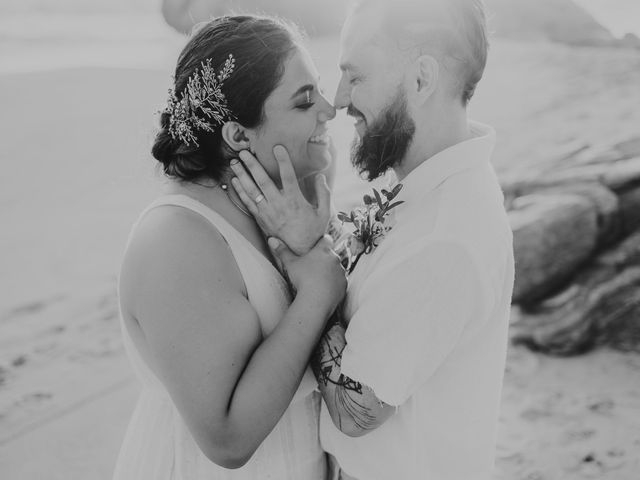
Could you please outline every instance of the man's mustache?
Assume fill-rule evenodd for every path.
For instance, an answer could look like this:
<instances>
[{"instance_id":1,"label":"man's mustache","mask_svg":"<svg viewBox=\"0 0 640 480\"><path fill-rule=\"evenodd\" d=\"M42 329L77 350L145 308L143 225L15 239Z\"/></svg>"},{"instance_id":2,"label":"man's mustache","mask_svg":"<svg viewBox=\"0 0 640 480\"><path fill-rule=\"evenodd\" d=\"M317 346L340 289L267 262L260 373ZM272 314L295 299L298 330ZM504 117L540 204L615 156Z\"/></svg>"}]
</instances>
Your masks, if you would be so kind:
<instances>
[{"instance_id":1,"label":"man's mustache","mask_svg":"<svg viewBox=\"0 0 640 480\"><path fill-rule=\"evenodd\" d=\"M352 117L359 117L364 118L364 115L351 104L347 107L347 115L351 116Z\"/></svg>"}]
</instances>

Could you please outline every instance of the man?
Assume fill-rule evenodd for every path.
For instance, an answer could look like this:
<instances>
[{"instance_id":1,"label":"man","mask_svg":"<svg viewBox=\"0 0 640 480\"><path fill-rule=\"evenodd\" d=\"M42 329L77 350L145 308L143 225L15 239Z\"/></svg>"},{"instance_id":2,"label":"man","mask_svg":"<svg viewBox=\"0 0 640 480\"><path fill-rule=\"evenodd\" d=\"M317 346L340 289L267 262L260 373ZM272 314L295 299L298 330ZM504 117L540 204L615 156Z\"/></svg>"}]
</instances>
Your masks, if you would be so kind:
<instances>
[{"instance_id":1,"label":"man","mask_svg":"<svg viewBox=\"0 0 640 480\"><path fill-rule=\"evenodd\" d=\"M334 103L356 119L357 134L352 161L371 180L392 168L403 187L396 200L403 201L385 225L392 227L374 251L362 257L350 277L342 318L327 329L311 362L325 403L321 416L321 442L326 451L336 459L341 480L490 480L492 473L499 406L506 353L508 323L514 272L512 237L504 207L502 192L489 161L496 136L491 128L467 120L467 107L486 65L487 45L484 13L480 0L367 0L359 2L348 18L342 33L340 64L343 73ZM282 245L275 252L286 265L291 255ZM260 208L270 208L270 197ZM259 212L255 204L249 203L253 213Z\"/></svg>"},{"instance_id":2,"label":"man","mask_svg":"<svg viewBox=\"0 0 640 480\"><path fill-rule=\"evenodd\" d=\"M359 141L354 150L354 164L372 180L392 167L403 188L397 199L406 202L396 209L395 225L372 254L363 256L350 278L344 313L348 328L336 323L323 338L313 363L326 406L321 416L321 440L325 450L337 459L343 479L373 480L404 479L465 480L491 479L501 388L506 354L508 319L514 273L512 239L499 185L489 162L495 135L490 128L468 122L466 107L484 70L487 48L484 14L480 0L432 0L391 2L372 0L360 3L351 14L342 33L340 62L343 73L334 104L355 117Z\"/></svg>"}]
</instances>

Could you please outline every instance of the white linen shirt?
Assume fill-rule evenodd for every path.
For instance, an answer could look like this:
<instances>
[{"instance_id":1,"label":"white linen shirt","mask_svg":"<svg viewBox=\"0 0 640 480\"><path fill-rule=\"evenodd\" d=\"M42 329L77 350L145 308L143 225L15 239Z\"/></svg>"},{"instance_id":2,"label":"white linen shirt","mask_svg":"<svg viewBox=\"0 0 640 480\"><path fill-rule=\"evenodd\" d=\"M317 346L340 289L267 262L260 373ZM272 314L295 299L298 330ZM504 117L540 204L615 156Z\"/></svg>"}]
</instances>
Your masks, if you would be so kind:
<instances>
[{"instance_id":1,"label":"white linen shirt","mask_svg":"<svg viewBox=\"0 0 640 480\"><path fill-rule=\"evenodd\" d=\"M396 200L405 200L404 204L395 209L395 225L373 254L363 256L350 278L345 307L346 318L350 319L342 361L342 373L372 388L380 400L397 407L397 411L380 427L359 438L349 438L335 427L324 404L321 416L321 442L326 451L335 456L346 474L359 480L489 480L492 475L499 408L507 345L507 333L514 274L512 235L503 203L503 194L489 161L495 142L495 132L490 127L471 122L473 138L446 149L418 166L402 181L403 189Z\"/></svg>"}]
</instances>

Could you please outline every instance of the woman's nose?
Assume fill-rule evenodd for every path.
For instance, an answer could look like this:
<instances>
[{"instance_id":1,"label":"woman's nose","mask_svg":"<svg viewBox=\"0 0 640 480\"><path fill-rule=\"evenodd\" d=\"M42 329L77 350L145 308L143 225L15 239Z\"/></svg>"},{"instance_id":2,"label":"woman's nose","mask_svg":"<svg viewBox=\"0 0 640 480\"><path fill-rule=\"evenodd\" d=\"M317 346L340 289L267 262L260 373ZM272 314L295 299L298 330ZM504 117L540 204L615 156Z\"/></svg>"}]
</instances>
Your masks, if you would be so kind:
<instances>
[{"instance_id":1,"label":"woman's nose","mask_svg":"<svg viewBox=\"0 0 640 480\"><path fill-rule=\"evenodd\" d=\"M319 120L322 122L326 122L332 120L336 115L336 110L334 106L323 97L322 98L324 104L320 110L319 115Z\"/></svg>"}]
</instances>

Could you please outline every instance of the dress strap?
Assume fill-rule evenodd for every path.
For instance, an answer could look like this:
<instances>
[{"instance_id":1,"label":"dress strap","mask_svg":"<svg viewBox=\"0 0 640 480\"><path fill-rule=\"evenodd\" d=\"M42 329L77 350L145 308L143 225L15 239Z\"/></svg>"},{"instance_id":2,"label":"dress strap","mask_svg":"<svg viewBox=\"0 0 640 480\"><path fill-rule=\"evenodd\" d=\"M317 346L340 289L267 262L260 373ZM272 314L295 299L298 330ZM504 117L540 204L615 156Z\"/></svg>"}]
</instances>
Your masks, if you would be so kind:
<instances>
[{"instance_id":1,"label":"dress strap","mask_svg":"<svg viewBox=\"0 0 640 480\"><path fill-rule=\"evenodd\" d=\"M152 209L163 206L178 206L193 211L209 221L218 231L229 246L241 273L249 296L251 289L249 284L255 275L255 268L259 266L274 276L283 289L287 289L286 283L279 272L261 252L220 214L198 201L186 195L180 194L172 194L159 197L148 206L141 214L136 225Z\"/></svg>"},{"instance_id":2,"label":"dress strap","mask_svg":"<svg viewBox=\"0 0 640 480\"><path fill-rule=\"evenodd\" d=\"M155 200L143 211L139 218L138 222L150 211L158 207L165 206L178 206L193 211L206 219L218 230L221 235L233 250L236 243L248 242L225 218L210 208L198 201L186 195L180 194L170 194L159 197Z\"/></svg>"}]
</instances>

